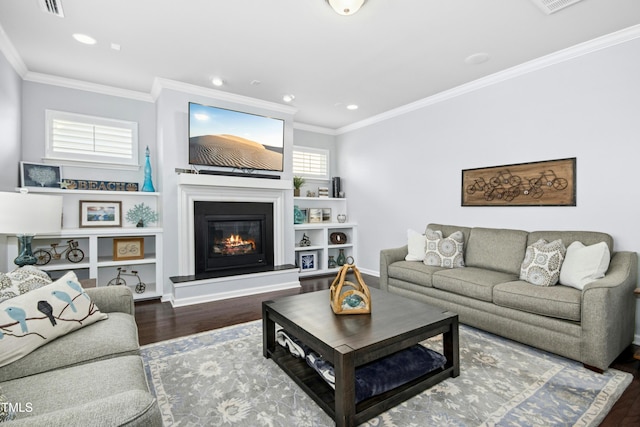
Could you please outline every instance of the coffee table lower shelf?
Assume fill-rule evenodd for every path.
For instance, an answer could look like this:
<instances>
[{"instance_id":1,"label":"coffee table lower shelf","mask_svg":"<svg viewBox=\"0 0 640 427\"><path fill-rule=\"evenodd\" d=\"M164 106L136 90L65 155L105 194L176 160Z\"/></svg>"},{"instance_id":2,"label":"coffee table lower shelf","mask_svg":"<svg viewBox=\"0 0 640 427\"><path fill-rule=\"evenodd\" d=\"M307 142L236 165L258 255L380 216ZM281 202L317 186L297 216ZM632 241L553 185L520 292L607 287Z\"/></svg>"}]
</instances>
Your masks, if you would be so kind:
<instances>
[{"instance_id":1,"label":"coffee table lower shelf","mask_svg":"<svg viewBox=\"0 0 640 427\"><path fill-rule=\"evenodd\" d=\"M356 404L355 420L356 426L392 408L447 378L456 376L453 365L442 369L437 369L412 381L381 394L372 397ZM275 350L269 352L269 357L313 399L331 418L335 420L335 390L326 383L315 370L308 365L304 360L293 356L279 345Z\"/></svg>"}]
</instances>

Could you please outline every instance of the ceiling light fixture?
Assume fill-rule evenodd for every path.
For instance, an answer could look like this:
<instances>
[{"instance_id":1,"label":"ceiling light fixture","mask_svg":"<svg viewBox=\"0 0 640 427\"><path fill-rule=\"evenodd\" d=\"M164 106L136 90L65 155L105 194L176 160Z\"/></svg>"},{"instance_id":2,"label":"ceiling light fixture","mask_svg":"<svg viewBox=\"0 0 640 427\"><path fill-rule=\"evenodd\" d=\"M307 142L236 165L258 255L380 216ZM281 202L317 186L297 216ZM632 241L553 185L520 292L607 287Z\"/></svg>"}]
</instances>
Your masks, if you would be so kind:
<instances>
[{"instance_id":1,"label":"ceiling light fixture","mask_svg":"<svg viewBox=\"0 0 640 427\"><path fill-rule=\"evenodd\" d=\"M219 77L213 77L211 81L214 86L219 87L224 85L224 81Z\"/></svg>"},{"instance_id":2,"label":"ceiling light fixture","mask_svg":"<svg viewBox=\"0 0 640 427\"><path fill-rule=\"evenodd\" d=\"M89 45L93 45L97 43L96 39L85 34L77 33L73 33L73 38L77 41L81 43Z\"/></svg>"},{"instance_id":3,"label":"ceiling light fixture","mask_svg":"<svg viewBox=\"0 0 640 427\"><path fill-rule=\"evenodd\" d=\"M295 98L296 97L292 94L285 94L282 99L283 99L283 101L288 103L292 102Z\"/></svg>"},{"instance_id":4,"label":"ceiling light fixture","mask_svg":"<svg viewBox=\"0 0 640 427\"><path fill-rule=\"evenodd\" d=\"M346 16L354 14L362 7L366 0L326 0L336 13Z\"/></svg>"},{"instance_id":5,"label":"ceiling light fixture","mask_svg":"<svg viewBox=\"0 0 640 427\"><path fill-rule=\"evenodd\" d=\"M345 107L349 110L357 110L359 108L358 105L354 104L350 104Z\"/></svg>"}]
</instances>

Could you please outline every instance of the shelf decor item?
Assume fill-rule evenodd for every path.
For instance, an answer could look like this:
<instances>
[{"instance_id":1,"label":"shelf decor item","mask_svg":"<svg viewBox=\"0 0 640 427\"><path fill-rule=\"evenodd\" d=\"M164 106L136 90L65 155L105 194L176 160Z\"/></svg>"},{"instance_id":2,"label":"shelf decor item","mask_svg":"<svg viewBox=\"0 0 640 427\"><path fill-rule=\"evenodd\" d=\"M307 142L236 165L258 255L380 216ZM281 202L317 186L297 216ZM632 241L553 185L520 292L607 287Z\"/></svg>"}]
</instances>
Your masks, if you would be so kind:
<instances>
[{"instance_id":1,"label":"shelf decor item","mask_svg":"<svg viewBox=\"0 0 640 427\"><path fill-rule=\"evenodd\" d=\"M300 252L298 262L299 260L299 267L301 272L314 271L318 269L317 262L317 251L309 251L307 252Z\"/></svg>"},{"instance_id":2,"label":"shelf decor item","mask_svg":"<svg viewBox=\"0 0 640 427\"><path fill-rule=\"evenodd\" d=\"M144 237L129 237L125 238L113 238L113 261L137 260L144 259Z\"/></svg>"},{"instance_id":3,"label":"shelf decor item","mask_svg":"<svg viewBox=\"0 0 640 427\"><path fill-rule=\"evenodd\" d=\"M345 223L347 218L345 214L338 214L337 217L338 222L341 223Z\"/></svg>"},{"instance_id":4,"label":"shelf decor item","mask_svg":"<svg viewBox=\"0 0 640 427\"><path fill-rule=\"evenodd\" d=\"M306 247L311 246L311 242L309 237L304 233L302 238L299 243L299 246L302 247Z\"/></svg>"},{"instance_id":5,"label":"shelf decor item","mask_svg":"<svg viewBox=\"0 0 640 427\"><path fill-rule=\"evenodd\" d=\"M360 273L356 266L352 264L345 264L340 270L336 276L330 288L330 302L332 310L336 314L371 314L371 297L369 289L364 282ZM355 283L345 280L349 270L353 270L356 281Z\"/></svg>"},{"instance_id":6,"label":"shelf decor item","mask_svg":"<svg viewBox=\"0 0 640 427\"><path fill-rule=\"evenodd\" d=\"M148 206L143 203L136 205L128 211L127 210L126 219L129 223L136 224L136 227L145 227L152 223L157 222L158 218L158 214Z\"/></svg>"},{"instance_id":7,"label":"shelf decor item","mask_svg":"<svg viewBox=\"0 0 640 427\"><path fill-rule=\"evenodd\" d=\"M145 151L146 162L145 160L144 175L144 181L142 189L143 192L155 192L155 188L152 182L152 175L151 177L152 171L150 161L150 153L148 145Z\"/></svg>"},{"instance_id":8,"label":"shelf decor item","mask_svg":"<svg viewBox=\"0 0 640 427\"><path fill-rule=\"evenodd\" d=\"M306 214L296 205L294 205L294 224L302 224L306 222Z\"/></svg>"},{"instance_id":9,"label":"shelf decor item","mask_svg":"<svg viewBox=\"0 0 640 427\"><path fill-rule=\"evenodd\" d=\"M304 184L306 182L305 178L298 176L294 176L293 179L294 193L294 197L299 197L301 188Z\"/></svg>"},{"instance_id":10,"label":"shelf decor item","mask_svg":"<svg viewBox=\"0 0 640 427\"><path fill-rule=\"evenodd\" d=\"M330 242L333 244L343 244L347 243L347 237L345 233L341 232L334 232L330 234Z\"/></svg>"},{"instance_id":11,"label":"shelf decor item","mask_svg":"<svg viewBox=\"0 0 640 427\"><path fill-rule=\"evenodd\" d=\"M35 187L60 188L62 179L61 176L61 167L52 165L26 162L20 162L20 169L21 187Z\"/></svg>"},{"instance_id":12,"label":"shelf decor item","mask_svg":"<svg viewBox=\"0 0 640 427\"><path fill-rule=\"evenodd\" d=\"M121 217L122 205L120 201L79 201L80 212L79 217L80 227L122 227Z\"/></svg>"},{"instance_id":13,"label":"shelf decor item","mask_svg":"<svg viewBox=\"0 0 640 427\"><path fill-rule=\"evenodd\" d=\"M344 251L344 249L339 249L339 253L338 255L337 262L338 266L344 266L346 263L346 257Z\"/></svg>"}]
</instances>

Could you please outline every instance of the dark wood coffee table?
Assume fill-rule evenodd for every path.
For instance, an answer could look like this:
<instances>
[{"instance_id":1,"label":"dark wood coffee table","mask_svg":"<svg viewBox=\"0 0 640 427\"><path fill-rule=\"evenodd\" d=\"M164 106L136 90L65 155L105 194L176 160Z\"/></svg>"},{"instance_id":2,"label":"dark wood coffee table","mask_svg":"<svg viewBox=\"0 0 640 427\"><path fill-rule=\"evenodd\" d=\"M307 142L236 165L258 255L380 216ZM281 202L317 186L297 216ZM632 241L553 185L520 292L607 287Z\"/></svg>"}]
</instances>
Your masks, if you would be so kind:
<instances>
[{"instance_id":1,"label":"dark wood coffee table","mask_svg":"<svg viewBox=\"0 0 640 427\"><path fill-rule=\"evenodd\" d=\"M459 376L459 350L458 315L432 306L371 288L372 314L337 315L331 310L328 290L296 295L263 302L263 353L265 358L271 358L329 415L333 418L337 426L355 426L372 418L445 379ZM443 353L447 360L445 367L434 371L406 384L355 404L355 368L411 346L438 334L443 334ZM335 391L303 360L292 356L275 341L276 323L313 349L335 367Z\"/></svg>"}]
</instances>

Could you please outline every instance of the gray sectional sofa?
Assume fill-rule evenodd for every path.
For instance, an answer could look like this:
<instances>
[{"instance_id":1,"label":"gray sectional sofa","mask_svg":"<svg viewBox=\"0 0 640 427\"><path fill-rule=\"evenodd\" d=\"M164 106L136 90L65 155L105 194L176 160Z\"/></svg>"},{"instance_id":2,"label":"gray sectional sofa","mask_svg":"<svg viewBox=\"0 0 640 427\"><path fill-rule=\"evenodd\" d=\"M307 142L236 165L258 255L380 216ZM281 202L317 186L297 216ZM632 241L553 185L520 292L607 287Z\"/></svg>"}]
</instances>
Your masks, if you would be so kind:
<instances>
[{"instance_id":1,"label":"gray sectional sofa","mask_svg":"<svg viewBox=\"0 0 640 427\"><path fill-rule=\"evenodd\" d=\"M464 268L448 268L429 266L422 262L405 261L409 246L382 250L380 254L380 286L384 290L427 303L458 313L461 322L477 328L581 362L591 370L604 371L624 349L632 343L634 335L636 302L633 292L637 285L638 261L636 252L614 252L612 237L606 233L582 231L539 231L531 232L507 229L473 228L452 225L430 224L426 228L441 231L445 237L459 230L464 234ZM610 264L605 276L586 285L583 290L561 285L543 287L519 280L520 269L527 247L540 239L550 241L561 239L566 247L577 240L588 246L605 241L611 254Z\"/></svg>"},{"instance_id":2,"label":"gray sectional sofa","mask_svg":"<svg viewBox=\"0 0 640 427\"><path fill-rule=\"evenodd\" d=\"M11 403L15 418L4 423L11 426L162 426L162 421L157 402L149 390L139 350L138 334L134 316L134 305L131 290L123 285L84 289L91 299L108 318L89 325L51 341L22 358L0 368L0 390L7 402Z\"/></svg>"}]
</instances>

